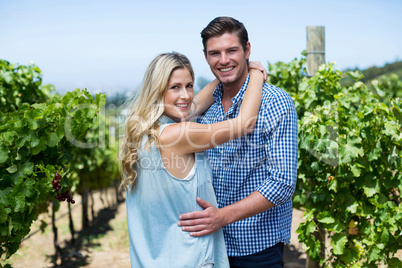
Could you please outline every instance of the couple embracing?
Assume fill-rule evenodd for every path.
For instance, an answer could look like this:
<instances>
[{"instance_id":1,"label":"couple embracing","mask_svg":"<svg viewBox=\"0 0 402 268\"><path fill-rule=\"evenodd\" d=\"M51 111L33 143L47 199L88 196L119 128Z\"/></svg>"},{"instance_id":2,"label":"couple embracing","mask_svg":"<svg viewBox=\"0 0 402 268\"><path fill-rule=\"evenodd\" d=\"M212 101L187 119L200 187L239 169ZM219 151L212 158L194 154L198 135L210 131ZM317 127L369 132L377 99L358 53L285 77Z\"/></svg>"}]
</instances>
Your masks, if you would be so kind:
<instances>
[{"instance_id":1,"label":"couple embracing","mask_svg":"<svg viewBox=\"0 0 402 268\"><path fill-rule=\"evenodd\" d=\"M184 55L175 52L160 54L149 64L139 96L130 105L131 112L127 118L120 156L123 178L121 186L125 189L131 260L132 267L248 267L283 267L283 243L289 243L292 217L292 196L295 188L297 168L297 116L292 99L283 90L263 82L266 76L265 69L258 63L249 61L251 49L247 31L242 23L230 17L218 17L209 23L201 33L205 58L216 78L195 96L193 91L194 73L189 61Z\"/></svg>"}]
</instances>

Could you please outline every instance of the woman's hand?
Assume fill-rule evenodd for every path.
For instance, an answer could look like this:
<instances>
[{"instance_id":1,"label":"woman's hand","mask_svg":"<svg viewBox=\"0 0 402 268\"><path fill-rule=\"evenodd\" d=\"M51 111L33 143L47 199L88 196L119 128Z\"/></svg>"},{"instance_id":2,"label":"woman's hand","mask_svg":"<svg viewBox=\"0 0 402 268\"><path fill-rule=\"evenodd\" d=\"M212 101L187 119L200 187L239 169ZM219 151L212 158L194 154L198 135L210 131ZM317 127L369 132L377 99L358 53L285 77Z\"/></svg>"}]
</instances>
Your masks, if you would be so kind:
<instances>
[{"instance_id":1,"label":"woman's hand","mask_svg":"<svg viewBox=\"0 0 402 268\"><path fill-rule=\"evenodd\" d=\"M260 62L256 61L250 61L249 64L249 72L252 69L258 70L262 72L263 73L264 81L264 83L267 79L267 70L265 68Z\"/></svg>"}]
</instances>

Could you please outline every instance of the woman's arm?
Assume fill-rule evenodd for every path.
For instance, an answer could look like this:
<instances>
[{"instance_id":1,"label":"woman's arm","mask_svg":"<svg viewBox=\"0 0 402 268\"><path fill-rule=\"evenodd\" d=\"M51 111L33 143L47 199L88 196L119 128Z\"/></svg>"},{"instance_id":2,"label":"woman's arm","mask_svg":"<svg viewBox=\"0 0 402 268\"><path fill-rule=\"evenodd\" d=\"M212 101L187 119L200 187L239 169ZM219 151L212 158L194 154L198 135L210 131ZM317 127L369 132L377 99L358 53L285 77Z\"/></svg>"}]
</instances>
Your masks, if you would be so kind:
<instances>
[{"instance_id":1,"label":"woman's arm","mask_svg":"<svg viewBox=\"0 0 402 268\"><path fill-rule=\"evenodd\" d=\"M264 77L261 71L254 69L250 71L250 80L242 102L239 114L236 118L212 124L200 124L193 122L186 122L174 124L167 127L160 137L162 146L172 147L169 149L172 150L177 154L182 155L190 153L204 151L241 136L252 132L258 115L262 97L262 89Z\"/></svg>"},{"instance_id":2,"label":"woman's arm","mask_svg":"<svg viewBox=\"0 0 402 268\"><path fill-rule=\"evenodd\" d=\"M219 80L215 79L204 87L194 98L190 113L186 120L187 121L191 121L198 116L205 112L214 102L213 93L216 87L219 83ZM265 82L267 75L267 71L261 63L257 61L249 61L249 73L253 69L261 71L263 73L264 81Z\"/></svg>"}]
</instances>

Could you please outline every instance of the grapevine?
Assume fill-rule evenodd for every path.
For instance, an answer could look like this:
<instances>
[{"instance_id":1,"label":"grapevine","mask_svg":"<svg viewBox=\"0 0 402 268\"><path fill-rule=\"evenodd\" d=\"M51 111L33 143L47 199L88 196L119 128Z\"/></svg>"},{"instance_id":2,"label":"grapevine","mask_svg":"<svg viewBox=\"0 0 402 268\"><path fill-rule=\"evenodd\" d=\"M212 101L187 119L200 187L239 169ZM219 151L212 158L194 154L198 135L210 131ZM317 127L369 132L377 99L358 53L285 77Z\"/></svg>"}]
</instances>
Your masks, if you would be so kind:
<instances>
[{"instance_id":1,"label":"grapevine","mask_svg":"<svg viewBox=\"0 0 402 268\"><path fill-rule=\"evenodd\" d=\"M319 262L326 267L377 267L381 262L391 267L402 267L402 261L395 257L396 252L402 248L402 207L400 197L402 190L402 102L401 98L402 84L396 74L370 81L366 84L361 82L362 74L358 71L346 73L355 83L344 86L339 82L343 75L332 63L321 66L314 77L308 78L301 75L306 72L301 65L293 62L289 64L270 64L271 73L270 82L280 86L290 85L289 93L293 98L299 117L299 156L297 188L293 200L295 206L305 210L305 222L301 223L297 231L299 240L311 258ZM331 247L326 249L325 259L320 256L321 244L313 234L319 230L320 226L326 231ZM303 57L300 62L305 62Z\"/></svg>"},{"instance_id":2,"label":"grapevine","mask_svg":"<svg viewBox=\"0 0 402 268\"><path fill-rule=\"evenodd\" d=\"M94 120L106 102L104 94L97 94L93 97L85 90L76 89L61 96L50 93L51 86L41 85L41 71L35 66L17 66L0 60L0 98L2 102L0 110L0 242L0 255L6 254L6 259L17 251L22 239L29 233L32 222L36 220L39 214L46 212L53 200L66 200L73 203L71 189L73 182L70 177L71 162L74 145L70 141L69 136L79 140L83 138L93 124ZM28 93L34 94L31 99L27 97ZM59 177L61 170L65 176L63 178ZM10 91L13 98L7 97ZM26 92L29 87L30 92Z\"/></svg>"}]
</instances>

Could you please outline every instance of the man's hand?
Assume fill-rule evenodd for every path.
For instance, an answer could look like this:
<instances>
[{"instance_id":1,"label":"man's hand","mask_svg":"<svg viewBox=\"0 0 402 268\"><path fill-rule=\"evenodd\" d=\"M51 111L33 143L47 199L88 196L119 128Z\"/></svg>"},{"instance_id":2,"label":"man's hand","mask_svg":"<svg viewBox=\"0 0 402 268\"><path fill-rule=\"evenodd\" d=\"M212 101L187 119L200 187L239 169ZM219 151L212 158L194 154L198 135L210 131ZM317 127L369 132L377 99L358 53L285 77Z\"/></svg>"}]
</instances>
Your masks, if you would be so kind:
<instances>
[{"instance_id":1,"label":"man's hand","mask_svg":"<svg viewBox=\"0 0 402 268\"><path fill-rule=\"evenodd\" d=\"M255 215L265 211L273 207L275 205L269 201L257 191L255 191L245 198L231 205L219 209L198 197L197 198L197 203L205 209L203 211L199 211L187 213L180 215L178 225L182 226L182 230L190 232L190 235L196 237L207 235L215 232L224 226L232 223Z\"/></svg>"},{"instance_id":2,"label":"man's hand","mask_svg":"<svg viewBox=\"0 0 402 268\"><path fill-rule=\"evenodd\" d=\"M223 221L222 216L218 208L214 207L213 205L208 202L197 197L197 201L200 206L204 208L204 211L199 211L187 213L180 215L180 220L182 220L178 222L178 226L182 226L182 230L185 231L190 232L190 236L198 237L207 235L213 233L217 231L225 225Z\"/></svg>"}]
</instances>

